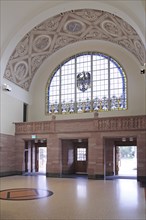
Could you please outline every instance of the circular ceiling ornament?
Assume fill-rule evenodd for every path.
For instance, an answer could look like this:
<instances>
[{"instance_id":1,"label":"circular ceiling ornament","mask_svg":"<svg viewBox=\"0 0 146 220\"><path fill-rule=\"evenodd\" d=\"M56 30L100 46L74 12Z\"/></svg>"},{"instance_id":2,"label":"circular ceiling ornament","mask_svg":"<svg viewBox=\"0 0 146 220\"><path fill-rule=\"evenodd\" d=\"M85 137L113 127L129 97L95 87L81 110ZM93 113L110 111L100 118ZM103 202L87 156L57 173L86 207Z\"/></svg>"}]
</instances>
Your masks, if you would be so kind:
<instances>
[{"instance_id":1,"label":"circular ceiling ornament","mask_svg":"<svg viewBox=\"0 0 146 220\"><path fill-rule=\"evenodd\" d=\"M48 49L51 43L51 37L47 35L41 35L37 36L34 40L33 44L33 48L36 52L40 52L44 51Z\"/></svg>"},{"instance_id":2,"label":"circular ceiling ornament","mask_svg":"<svg viewBox=\"0 0 146 220\"><path fill-rule=\"evenodd\" d=\"M21 81L26 78L28 71L28 65L25 61L21 61L21 62L16 63L14 67L14 71L16 79L19 81Z\"/></svg>"},{"instance_id":3,"label":"circular ceiling ornament","mask_svg":"<svg viewBox=\"0 0 146 220\"><path fill-rule=\"evenodd\" d=\"M108 20L106 20L101 23L102 29L108 33L109 34L115 36L121 36L121 31L119 27L113 22Z\"/></svg>"},{"instance_id":4,"label":"circular ceiling ornament","mask_svg":"<svg viewBox=\"0 0 146 220\"><path fill-rule=\"evenodd\" d=\"M53 192L48 190L46 190L35 188L16 188L14 189L8 189L0 191L0 199L5 200L19 201L30 200L39 199L51 196L52 194L53 196Z\"/></svg>"},{"instance_id":5,"label":"circular ceiling ornament","mask_svg":"<svg viewBox=\"0 0 146 220\"><path fill-rule=\"evenodd\" d=\"M69 33L78 34L84 31L86 26L85 25L84 23L78 20L74 20L76 19L67 21L65 25L64 26L64 30L68 32Z\"/></svg>"}]
</instances>

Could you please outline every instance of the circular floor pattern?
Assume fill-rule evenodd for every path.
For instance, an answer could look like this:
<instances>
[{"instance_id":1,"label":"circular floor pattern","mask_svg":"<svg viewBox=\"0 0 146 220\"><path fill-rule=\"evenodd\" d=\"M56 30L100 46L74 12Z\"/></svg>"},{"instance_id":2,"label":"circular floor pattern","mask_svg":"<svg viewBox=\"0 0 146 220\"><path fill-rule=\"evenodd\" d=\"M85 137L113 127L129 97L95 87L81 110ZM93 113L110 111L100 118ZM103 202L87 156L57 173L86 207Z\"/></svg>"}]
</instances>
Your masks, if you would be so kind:
<instances>
[{"instance_id":1,"label":"circular floor pattern","mask_svg":"<svg viewBox=\"0 0 146 220\"><path fill-rule=\"evenodd\" d=\"M10 200L17 201L24 200L22 201L27 200L31 200L38 199L51 196L52 194L53 196L53 192L48 190L39 189L35 188L16 188L14 189L8 189L0 191L0 199L5 200Z\"/></svg>"}]
</instances>

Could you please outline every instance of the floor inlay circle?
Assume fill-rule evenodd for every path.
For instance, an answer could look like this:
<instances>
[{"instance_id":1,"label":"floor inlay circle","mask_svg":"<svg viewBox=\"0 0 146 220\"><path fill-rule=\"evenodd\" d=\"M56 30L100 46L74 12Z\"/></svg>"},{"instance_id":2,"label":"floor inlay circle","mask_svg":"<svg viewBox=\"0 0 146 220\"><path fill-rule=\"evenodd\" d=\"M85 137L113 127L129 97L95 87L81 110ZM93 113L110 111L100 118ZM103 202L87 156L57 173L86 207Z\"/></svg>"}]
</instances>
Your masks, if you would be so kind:
<instances>
[{"instance_id":1,"label":"floor inlay circle","mask_svg":"<svg viewBox=\"0 0 146 220\"><path fill-rule=\"evenodd\" d=\"M5 200L10 200L17 201L24 200L22 201L27 200L31 200L38 199L51 196L52 194L53 196L53 192L48 190L43 189L31 188L16 188L14 189L8 189L0 191L0 199Z\"/></svg>"}]
</instances>

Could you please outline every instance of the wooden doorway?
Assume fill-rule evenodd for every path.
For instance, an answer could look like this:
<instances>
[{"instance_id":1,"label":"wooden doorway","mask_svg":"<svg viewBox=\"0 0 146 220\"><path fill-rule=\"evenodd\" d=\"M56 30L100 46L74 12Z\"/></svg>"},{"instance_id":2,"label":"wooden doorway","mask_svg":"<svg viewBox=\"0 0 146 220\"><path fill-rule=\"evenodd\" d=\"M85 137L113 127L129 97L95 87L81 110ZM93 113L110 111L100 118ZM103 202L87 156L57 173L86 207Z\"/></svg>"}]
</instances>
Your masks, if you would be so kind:
<instances>
[{"instance_id":1,"label":"wooden doorway","mask_svg":"<svg viewBox=\"0 0 146 220\"><path fill-rule=\"evenodd\" d=\"M62 140L62 174L68 175L77 174L87 174L88 158L88 139L70 139L66 140Z\"/></svg>"},{"instance_id":2,"label":"wooden doorway","mask_svg":"<svg viewBox=\"0 0 146 220\"><path fill-rule=\"evenodd\" d=\"M78 142L75 148L75 173L78 174L82 174L87 173L87 163L88 153L87 148L88 150L87 145L87 144L85 141L84 143L80 143L80 145Z\"/></svg>"}]
</instances>

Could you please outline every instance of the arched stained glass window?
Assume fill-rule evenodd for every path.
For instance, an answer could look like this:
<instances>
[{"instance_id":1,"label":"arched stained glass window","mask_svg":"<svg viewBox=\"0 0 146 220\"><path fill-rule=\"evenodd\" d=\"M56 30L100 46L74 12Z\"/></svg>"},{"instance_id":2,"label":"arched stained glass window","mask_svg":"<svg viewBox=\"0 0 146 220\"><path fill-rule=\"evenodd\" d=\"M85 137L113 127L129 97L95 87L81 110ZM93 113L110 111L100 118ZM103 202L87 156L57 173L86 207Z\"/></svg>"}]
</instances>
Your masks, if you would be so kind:
<instances>
[{"instance_id":1,"label":"arched stained glass window","mask_svg":"<svg viewBox=\"0 0 146 220\"><path fill-rule=\"evenodd\" d=\"M127 107L127 87L126 76L122 68L117 61L116 61L111 57L100 53L92 52L84 53L75 55L71 57L59 65L52 75L49 79L47 85L47 94L46 98L47 108L47 113L54 113L58 114L67 113L77 113L98 111L125 110Z\"/></svg>"}]
</instances>

